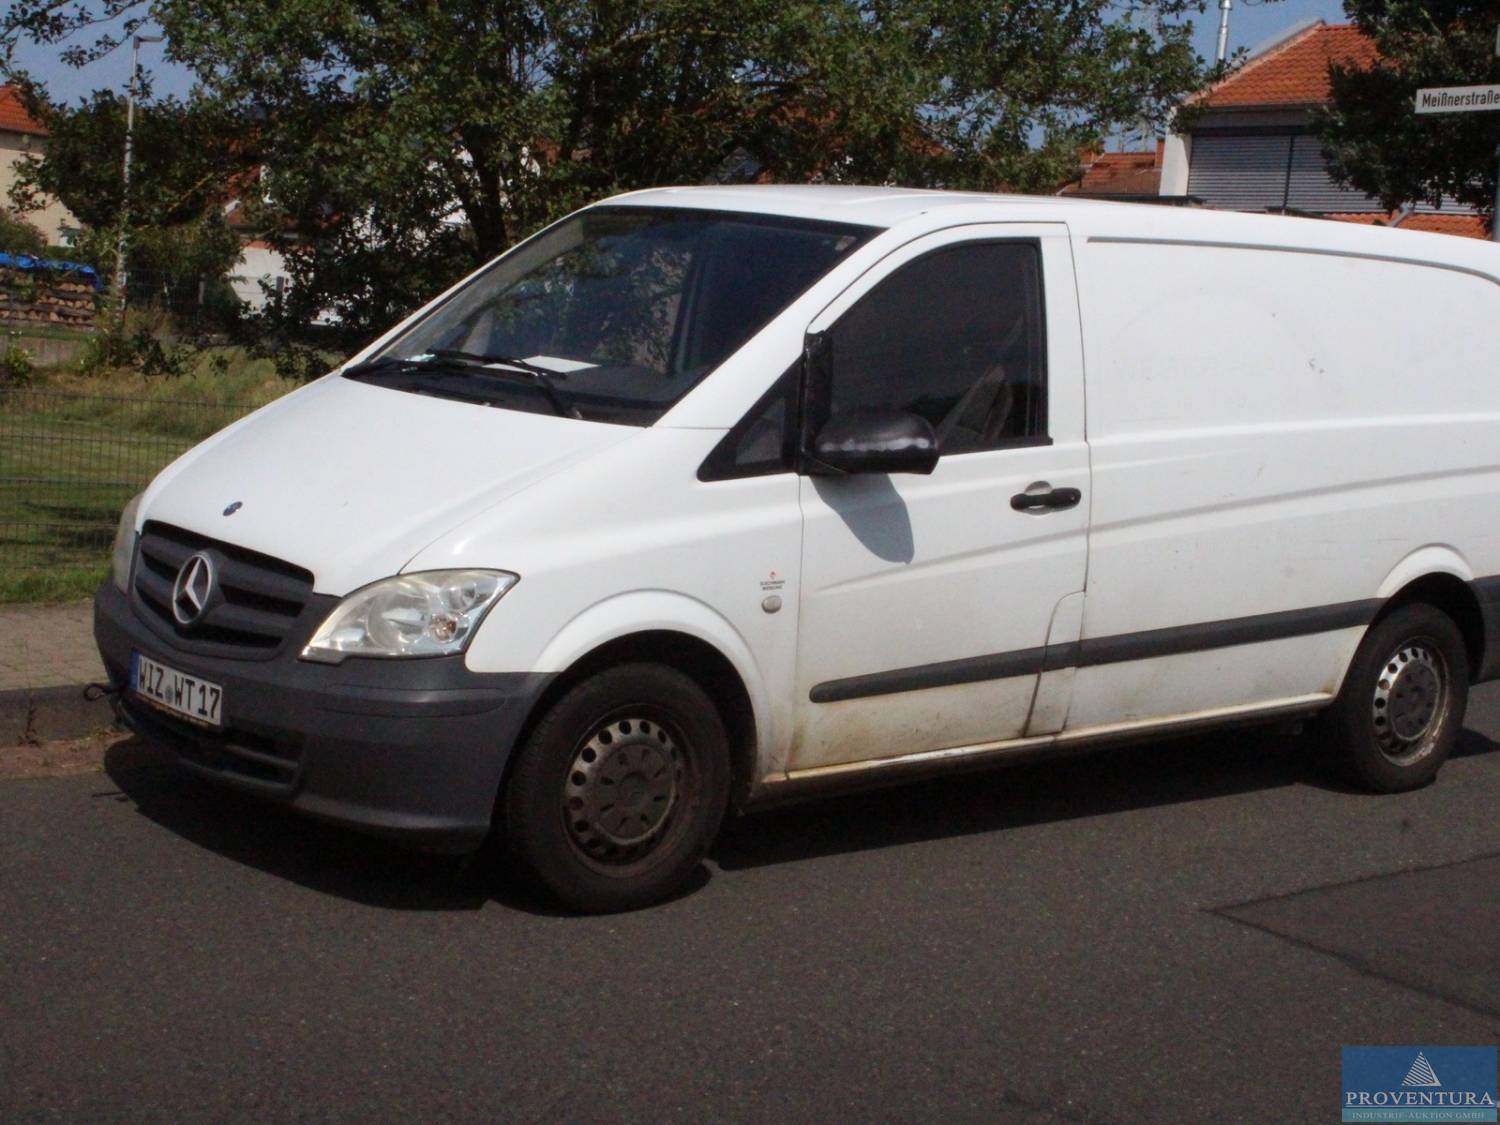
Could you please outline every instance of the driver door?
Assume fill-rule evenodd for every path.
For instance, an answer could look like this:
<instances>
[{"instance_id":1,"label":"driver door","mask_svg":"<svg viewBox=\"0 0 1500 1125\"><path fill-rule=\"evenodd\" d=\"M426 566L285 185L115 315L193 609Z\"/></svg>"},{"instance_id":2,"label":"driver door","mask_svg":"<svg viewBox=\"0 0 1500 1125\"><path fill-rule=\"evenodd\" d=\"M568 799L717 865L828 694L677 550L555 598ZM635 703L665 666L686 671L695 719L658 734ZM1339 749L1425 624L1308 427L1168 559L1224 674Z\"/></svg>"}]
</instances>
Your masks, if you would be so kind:
<instances>
[{"instance_id":1,"label":"driver door","mask_svg":"<svg viewBox=\"0 0 1500 1125\"><path fill-rule=\"evenodd\" d=\"M831 417L863 408L900 409L926 417L939 437L941 457L931 475L871 474L800 477L800 499L804 524L794 740L789 765L793 772L1056 732L1064 722L1072 672L1063 668L1042 675L1046 651L1067 651L1078 640L1087 547L1089 464L1084 432L1081 339L1067 230L1055 224L985 224L952 229L914 241L889 256L837 299L809 326L829 347L827 400Z\"/></svg>"}]
</instances>

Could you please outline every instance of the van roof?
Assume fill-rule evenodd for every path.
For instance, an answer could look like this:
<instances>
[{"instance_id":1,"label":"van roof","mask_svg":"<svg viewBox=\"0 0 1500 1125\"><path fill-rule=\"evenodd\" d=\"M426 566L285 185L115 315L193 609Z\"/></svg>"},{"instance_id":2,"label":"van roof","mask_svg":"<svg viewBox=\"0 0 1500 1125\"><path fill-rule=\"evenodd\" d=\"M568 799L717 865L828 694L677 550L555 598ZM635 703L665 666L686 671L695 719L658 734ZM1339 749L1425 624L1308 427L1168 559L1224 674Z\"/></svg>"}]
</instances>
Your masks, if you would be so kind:
<instances>
[{"instance_id":1,"label":"van roof","mask_svg":"<svg viewBox=\"0 0 1500 1125\"><path fill-rule=\"evenodd\" d=\"M943 226L944 211L954 211L952 221L1067 222L1076 235L1095 238L1262 246L1438 263L1479 273L1500 281L1500 245L1475 239L1303 217L1255 214L1185 207L1046 196L1033 196L848 185L735 185L652 188L613 197L603 203L722 210L824 220L885 228Z\"/></svg>"},{"instance_id":2,"label":"van roof","mask_svg":"<svg viewBox=\"0 0 1500 1125\"><path fill-rule=\"evenodd\" d=\"M1031 205L1049 202L1051 197L992 194L854 185L755 185L665 187L642 190L611 198L608 203L628 201L633 205L663 206L713 209L821 219L888 228L937 208L988 203Z\"/></svg>"}]
</instances>

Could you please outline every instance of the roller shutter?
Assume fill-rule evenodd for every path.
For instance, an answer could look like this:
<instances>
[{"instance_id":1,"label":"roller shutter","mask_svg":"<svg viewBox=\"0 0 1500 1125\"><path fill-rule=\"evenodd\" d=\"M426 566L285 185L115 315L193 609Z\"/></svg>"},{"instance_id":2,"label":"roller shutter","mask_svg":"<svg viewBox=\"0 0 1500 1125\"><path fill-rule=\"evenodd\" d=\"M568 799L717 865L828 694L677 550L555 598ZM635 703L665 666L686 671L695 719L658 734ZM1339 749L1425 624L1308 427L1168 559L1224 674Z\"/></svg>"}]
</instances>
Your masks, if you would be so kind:
<instances>
[{"instance_id":1,"label":"roller shutter","mask_svg":"<svg viewBox=\"0 0 1500 1125\"><path fill-rule=\"evenodd\" d=\"M1191 149L1188 194L1202 200L1207 206L1228 209L1259 210L1284 207L1287 165L1292 138L1290 134L1276 135L1195 135Z\"/></svg>"},{"instance_id":2,"label":"roller shutter","mask_svg":"<svg viewBox=\"0 0 1500 1125\"><path fill-rule=\"evenodd\" d=\"M1332 212L1353 213L1386 211L1377 200L1356 190L1340 187L1330 176L1318 137L1303 134L1294 137L1287 205L1290 209L1309 212Z\"/></svg>"}]
</instances>

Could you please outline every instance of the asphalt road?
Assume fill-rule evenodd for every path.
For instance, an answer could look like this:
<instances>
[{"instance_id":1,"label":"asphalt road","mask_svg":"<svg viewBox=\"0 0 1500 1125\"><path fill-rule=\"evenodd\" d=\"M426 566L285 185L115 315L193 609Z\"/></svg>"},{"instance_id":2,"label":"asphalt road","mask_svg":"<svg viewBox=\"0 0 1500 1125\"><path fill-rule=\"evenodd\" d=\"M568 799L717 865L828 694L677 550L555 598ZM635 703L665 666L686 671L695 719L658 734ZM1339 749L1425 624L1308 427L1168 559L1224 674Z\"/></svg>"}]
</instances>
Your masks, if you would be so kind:
<instances>
[{"instance_id":1,"label":"asphalt road","mask_svg":"<svg viewBox=\"0 0 1500 1125\"><path fill-rule=\"evenodd\" d=\"M797 807L735 822L692 892L655 910L602 919L559 916L500 876L316 826L179 776L157 748L131 741L111 749L103 775L0 783L0 1120L877 1120L1145 1122L1337 1121L1341 1044L1483 1044L1500 1036L1500 690L1477 690L1459 755L1425 792L1380 799L1346 791L1309 767L1302 744L1277 731L1157 744Z\"/></svg>"}]
</instances>

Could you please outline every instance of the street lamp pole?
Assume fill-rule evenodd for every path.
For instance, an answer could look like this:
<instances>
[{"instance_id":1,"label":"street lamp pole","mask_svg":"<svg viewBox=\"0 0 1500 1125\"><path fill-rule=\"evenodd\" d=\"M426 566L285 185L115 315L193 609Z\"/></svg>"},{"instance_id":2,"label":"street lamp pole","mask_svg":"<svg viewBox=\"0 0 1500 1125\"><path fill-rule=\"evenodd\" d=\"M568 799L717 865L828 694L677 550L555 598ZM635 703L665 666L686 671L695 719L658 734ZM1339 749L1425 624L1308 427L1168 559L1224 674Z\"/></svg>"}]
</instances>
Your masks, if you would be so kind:
<instances>
[{"instance_id":1,"label":"street lamp pole","mask_svg":"<svg viewBox=\"0 0 1500 1125\"><path fill-rule=\"evenodd\" d=\"M1220 0L1220 21L1217 39L1217 61L1221 66L1226 62L1230 15L1232 0Z\"/></svg>"},{"instance_id":2,"label":"street lamp pole","mask_svg":"<svg viewBox=\"0 0 1500 1125\"><path fill-rule=\"evenodd\" d=\"M1491 241L1500 242L1500 164L1497 164L1497 180L1495 200L1491 218ZM1497 162L1500 162L1500 146L1497 146L1496 153Z\"/></svg>"},{"instance_id":3,"label":"street lamp pole","mask_svg":"<svg viewBox=\"0 0 1500 1125\"><path fill-rule=\"evenodd\" d=\"M131 66L127 90L127 117L122 172L122 205L116 251L114 286L119 315L123 319L125 309L127 276L126 270L127 234L130 216L130 187L133 146L133 134L135 99L139 76L139 48L144 43L159 43L165 41L163 36L135 35L132 40Z\"/></svg>"}]
</instances>

